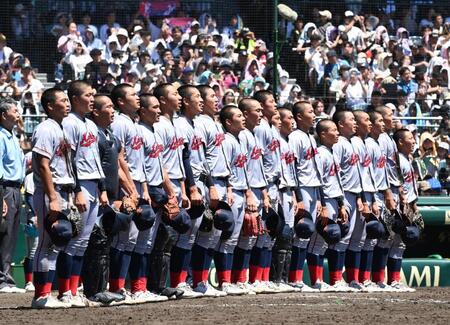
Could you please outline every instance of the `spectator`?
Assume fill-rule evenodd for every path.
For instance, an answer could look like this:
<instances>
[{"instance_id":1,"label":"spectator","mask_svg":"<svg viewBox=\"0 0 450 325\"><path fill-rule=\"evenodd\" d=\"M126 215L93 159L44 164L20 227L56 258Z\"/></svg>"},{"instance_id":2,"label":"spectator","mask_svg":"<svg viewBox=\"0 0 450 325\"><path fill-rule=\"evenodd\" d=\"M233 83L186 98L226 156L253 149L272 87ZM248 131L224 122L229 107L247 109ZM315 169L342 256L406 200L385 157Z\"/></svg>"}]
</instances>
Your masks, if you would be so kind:
<instances>
[{"instance_id":1,"label":"spectator","mask_svg":"<svg viewBox=\"0 0 450 325\"><path fill-rule=\"evenodd\" d=\"M93 34L96 38L98 35L98 28L91 24L91 17L89 13L88 12L84 12L81 17L81 24L77 25L77 29L80 35L82 35L83 40L86 44L88 40L86 35L86 31L89 29Z\"/></svg>"},{"instance_id":2,"label":"spectator","mask_svg":"<svg viewBox=\"0 0 450 325\"><path fill-rule=\"evenodd\" d=\"M343 91L345 91L346 101L347 99L347 104L350 109L364 109L366 102L365 100L367 96L368 90L366 86L363 82L361 74L358 70L353 68L349 71L350 75L349 82L344 86Z\"/></svg>"},{"instance_id":3,"label":"spectator","mask_svg":"<svg viewBox=\"0 0 450 325\"><path fill-rule=\"evenodd\" d=\"M24 63L21 68L21 74L22 74L21 78L17 83L18 96L24 96L28 93L30 93L32 97L32 102L34 107L38 107L39 102L44 88L43 84L39 80L35 78L33 70L29 63ZM39 111L36 112L39 113Z\"/></svg>"},{"instance_id":4,"label":"spectator","mask_svg":"<svg viewBox=\"0 0 450 325\"><path fill-rule=\"evenodd\" d=\"M291 91L292 85L288 84L289 78L289 74L287 71L283 70L280 74L280 83L277 90L278 100L279 105L283 106L287 101L289 97Z\"/></svg>"},{"instance_id":5,"label":"spectator","mask_svg":"<svg viewBox=\"0 0 450 325\"><path fill-rule=\"evenodd\" d=\"M58 40L58 45L57 43L58 51L64 54L71 53L73 52L75 45L75 43L82 43L82 39L80 34L77 30L77 26L74 22L70 22L68 26L68 34L66 35L61 36Z\"/></svg>"},{"instance_id":6,"label":"spectator","mask_svg":"<svg viewBox=\"0 0 450 325\"><path fill-rule=\"evenodd\" d=\"M6 46L6 38L4 34L0 33L0 66L6 65L9 63L9 59L13 51L10 47Z\"/></svg>"},{"instance_id":7,"label":"spectator","mask_svg":"<svg viewBox=\"0 0 450 325\"><path fill-rule=\"evenodd\" d=\"M90 51L90 54L92 61L87 64L85 68L85 79L91 86L97 90L104 85L108 68L108 63L106 60L102 60L102 52L98 49L94 49Z\"/></svg>"},{"instance_id":8,"label":"spectator","mask_svg":"<svg viewBox=\"0 0 450 325\"><path fill-rule=\"evenodd\" d=\"M102 41L98 38L97 37L97 30L92 28L93 27L90 26L86 27L83 34L81 35L84 35L84 44L85 44L88 51L90 51L94 49L98 49L102 51L105 51L105 47Z\"/></svg>"},{"instance_id":9,"label":"spectator","mask_svg":"<svg viewBox=\"0 0 450 325\"><path fill-rule=\"evenodd\" d=\"M106 13L106 23L101 26L100 29L100 38L103 42L107 42L107 39L118 30L121 26L116 21L116 14L114 11L110 11Z\"/></svg>"},{"instance_id":10,"label":"spectator","mask_svg":"<svg viewBox=\"0 0 450 325\"><path fill-rule=\"evenodd\" d=\"M75 76L75 80L83 80L85 76L85 71L86 65L92 61L92 59L83 43L79 42L80 43L75 43L72 53L70 53L66 59L67 63L70 64Z\"/></svg>"}]
</instances>

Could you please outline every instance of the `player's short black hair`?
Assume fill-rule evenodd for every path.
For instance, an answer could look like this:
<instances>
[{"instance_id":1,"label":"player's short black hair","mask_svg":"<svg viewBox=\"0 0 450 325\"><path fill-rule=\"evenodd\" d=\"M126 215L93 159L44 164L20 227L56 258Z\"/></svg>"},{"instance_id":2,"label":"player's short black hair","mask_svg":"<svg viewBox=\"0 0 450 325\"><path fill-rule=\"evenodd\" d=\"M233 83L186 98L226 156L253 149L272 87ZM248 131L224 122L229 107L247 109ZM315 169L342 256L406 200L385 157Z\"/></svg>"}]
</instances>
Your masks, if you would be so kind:
<instances>
[{"instance_id":1,"label":"player's short black hair","mask_svg":"<svg viewBox=\"0 0 450 325\"><path fill-rule=\"evenodd\" d=\"M54 87L52 88L47 89L42 93L41 98L41 104L44 111L47 115L49 115L48 106L50 104L54 104L56 100L56 94L59 92L64 92L63 90L57 87Z\"/></svg>"},{"instance_id":2,"label":"player's short black hair","mask_svg":"<svg viewBox=\"0 0 450 325\"><path fill-rule=\"evenodd\" d=\"M284 107L281 108L278 108L277 110L280 114L280 118L283 118L286 114L287 112L291 112L293 111L288 108Z\"/></svg>"},{"instance_id":3,"label":"player's short black hair","mask_svg":"<svg viewBox=\"0 0 450 325\"><path fill-rule=\"evenodd\" d=\"M253 99L257 100L258 102L263 103L266 101L269 96L273 96L272 92L268 90L260 90L256 92L255 92L253 96Z\"/></svg>"},{"instance_id":4,"label":"player's short black hair","mask_svg":"<svg viewBox=\"0 0 450 325\"><path fill-rule=\"evenodd\" d=\"M303 112L306 108L306 105L310 105L312 104L308 101L303 100L297 102L293 105L292 112L295 119L296 119L298 114L300 113L303 114Z\"/></svg>"},{"instance_id":5,"label":"player's short black hair","mask_svg":"<svg viewBox=\"0 0 450 325\"><path fill-rule=\"evenodd\" d=\"M333 122L337 125L339 125L339 121L340 122L344 120L347 113L353 114L352 113L352 112L348 110L339 110L333 114L333 119L332 117Z\"/></svg>"},{"instance_id":6,"label":"player's short black hair","mask_svg":"<svg viewBox=\"0 0 450 325\"><path fill-rule=\"evenodd\" d=\"M238 104L238 108L243 112L247 111L250 107L252 102L256 100L252 98L244 98L240 100Z\"/></svg>"},{"instance_id":7,"label":"player's short black hair","mask_svg":"<svg viewBox=\"0 0 450 325\"><path fill-rule=\"evenodd\" d=\"M327 131L331 126L331 124L336 124L330 119L323 119L319 121L316 126L316 132L319 137L321 133L322 132Z\"/></svg>"},{"instance_id":8,"label":"player's short black hair","mask_svg":"<svg viewBox=\"0 0 450 325\"><path fill-rule=\"evenodd\" d=\"M107 94L103 93L99 93L94 96L94 110L99 110L101 107L102 106L101 99L105 97L108 98L112 98Z\"/></svg>"},{"instance_id":9,"label":"player's short black hair","mask_svg":"<svg viewBox=\"0 0 450 325\"><path fill-rule=\"evenodd\" d=\"M213 88L208 85L198 85L197 88L199 91L202 98L205 99L207 95L207 91L210 90L214 91Z\"/></svg>"},{"instance_id":10,"label":"player's short black hair","mask_svg":"<svg viewBox=\"0 0 450 325\"><path fill-rule=\"evenodd\" d=\"M375 122L379 115L380 116L382 117L382 114L380 112L376 111L372 111L368 113L369 115L370 120L372 123L376 123Z\"/></svg>"},{"instance_id":11,"label":"player's short black hair","mask_svg":"<svg viewBox=\"0 0 450 325\"><path fill-rule=\"evenodd\" d=\"M358 111L353 111L353 114L357 123L359 123L361 120L363 116L367 114L365 111L357 110Z\"/></svg>"},{"instance_id":12,"label":"player's short black hair","mask_svg":"<svg viewBox=\"0 0 450 325\"><path fill-rule=\"evenodd\" d=\"M75 96L80 96L82 95L85 88L87 87L91 87L92 86L88 83L84 81L80 80L76 80L71 82L70 83L67 90L67 94L70 102L72 103L72 98Z\"/></svg>"},{"instance_id":13,"label":"player's short black hair","mask_svg":"<svg viewBox=\"0 0 450 325\"><path fill-rule=\"evenodd\" d=\"M393 139L398 147L399 144L399 141L404 138L407 133L411 131L407 130L409 129L403 128L394 132L393 137Z\"/></svg>"},{"instance_id":14,"label":"player's short black hair","mask_svg":"<svg viewBox=\"0 0 450 325\"><path fill-rule=\"evenodd\" d=\"M196 87L192 85L187 84L181 86L177 89L180 96L184 99L185 98L190 99L191 96L194 89L198 89ZM185 108L185 105L183 100L182 99L181 103L181 107L180 108L181 112L184 112Z\"/></svg>"},{"instance_id":15,"label":"player's short black hair","mask_svg":"<svg viewBox=\"0 0 450 325\"><path fill-rule=\"evenodd\" d=\"M131 88L133 88L130 84L124 83L117 85L112 89L110 96L113 103L117 108L118 106L118 99L122 99L125 97L126 93L126 89Z\"/></svg>"},{"instance_id":16,"label":"player's short black hair","mask_svg":"<svg viewBox=\"0 0 450 325\"><path fill-rule=\"evenodd\" d=\"M219 114L219 119L223 127L226 131L228 131L226 128L226 120L228 120L232 118L234 109L240 109L235 105L225 105L221 110Z\"/></svg>"},{"instance_id":17,"label":"player's short black hair","mask_svg":"<svg viewBox=\"0 0 450 325\"><path fill-rule=\"evenodd\" d=\"M376 112L377 112L383 116L384 116L389 108L390 111L390 108L384 105L382 105L377 107L373 110Z\"/></svg>"},{"instance_id":18,"label":"player's short black hair","mask_svg":"<svg viewBox=\"0 0 450 325\"><path fill-rule=\"evenodd\" d=\"M155 97L156 98L153 94L149 93L144 93L139 96L140 100L140 109L147 109L150 104L150 99L151 97Z\"/></svg>"},{"instance_id":19,"label":"player's short black hair","mask_svg":"<svg viewBox=\"0 0 450 325\"><path fill-rule=\"evenodd\" d=\"M158 100L162 97L166 97L168 92L167 89L170 85L171 86L173 85L170 83L162 83L154 88L153 93L153 94Z\"/></svg>"}]
</instances>

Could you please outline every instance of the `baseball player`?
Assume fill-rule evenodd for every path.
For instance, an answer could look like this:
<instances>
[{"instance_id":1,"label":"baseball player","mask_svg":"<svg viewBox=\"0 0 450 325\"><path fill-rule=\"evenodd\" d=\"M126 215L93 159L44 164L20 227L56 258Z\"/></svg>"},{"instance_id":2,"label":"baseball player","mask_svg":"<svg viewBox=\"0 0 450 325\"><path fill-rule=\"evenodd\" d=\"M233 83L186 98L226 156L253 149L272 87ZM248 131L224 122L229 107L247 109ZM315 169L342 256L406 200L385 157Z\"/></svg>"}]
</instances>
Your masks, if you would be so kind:
<instances>
[{"instance_id":1,"label":"baseball player","mask_svg":"<svg viewBox=\"0 0 450 325\"><path fill-rule=\"evenodd\" d=\"M272 207L277 208L279 201L278 183L280 176L280 135L278 129L272 125L272 118L277 115L276 102L271 92L266 90L260 90L254 94L253 98L259 102L263 109L263 117L259 125L255 127L254 134L263 150L262 155L264 175L268 183L267 188ZM285 292L292 291L293 288L280 282L278 282L275 286L273 282L269 282L269 278L272 255L272 248L274 241L270 238L269 234L264 234L259 237L255 246L252 251L253 256L261 255L260 265L251 265L250 269L255 271L250 273L261 273L260 281L256 282L256 284L262 283L263 288L267 288L279 292Z\"/></svg>"},{"instance_id":2,"label":"baseball player","mask_svg":"<svg viewBox=\"0 0 450 325\"><path fill-rule=\"evenodd\" d=\"M161 139L164 149L162 155L163 165L166 169L177 196L179 204L185 208L189 208L191 204L197 205L202 202L202 197L197 188L193 180L192 171L189 160L189 152L188 148L184 150L185 144L182 131L176 128L173 121L175 113L179 112L181 105L181 97L175 87L170 84L161 84L154 89L154 94L159 101L162 114L159 122L154 125L155 131ZM187 272L190 258L189 257L193 241L189 232L186 234L179 234L174 229L162 222L159 227L165 227L169 233L170 238L167 242L165 250L170 256L171 285L183 291L184 291L183 298L196 298L202 296L202 294L194 291L186 281ZM156 242L161 239L157 234ZM186 191L189 190L189 198Z\"/></svg>"},{"instance_id":3,"label":"baseball player","mask_svg":"<svg viewBox=\"0 0 450 325\"><path fill-rule=\"evenodd\" d=\"M337 125L340 136L337 143L333 145L333 154L340 167L341 184L344 191L344 198L348 208L349 231L338 243L329 246L327 253L330 271L330 285L334 286L336 291L350 291L361 290L359 284L354 288L355 282L348 284L343 280L342 275L344 264L346 260L346 252L355 223L358 211L362 211L362 204L360 196L361 190L361 184L358 169L358 155L355 153L350 140L356 131L356 122L353 114L349 111L338 111L333 116L333 122Z\"/></svg>"},{"instance_id":4,"label":"baseball player","mask_svg":"<svg viewBox=\"0 0 450 325\"><path fill-rule=\"evenodd\" d=\"M387 240L380 240L374 250L373 273L373 280L380 287L384 289L408 290L400 281L401 261L405 248L400 236L397 234ZM378 139L381 149L386 154L386 164L387 176L389 184L389 188L385 193L386 209L391 211L398 208L399 203L399 196L401 185L401 176L398 169L398 153L396 144L389 134L393 131L393 112L388 106L381 106L376 108L377 113L382 114L385 126L385 132L381 134ZM386 287L384 276L386 265L388 270L388 284L394 281L394 286Z\"/></svg>"},{"instance_id":5,"label":"baseball player","mask_svg":"<svg viewBox=\"0 0 450 325\"><path fill-rule=\"evenodd\" d=\"M243 112L245 119L246 129L239 134L239 140L246 151L247 159L246 169L248 177L248 183L254 196L257 205L254 207L247 207L250 212L257 211L261 216L263 207L267 211L270 206L270 200L267 188L268 183L265 178L262 156L262 147L254 133L255 128L260 124L263 116L261 104L256 99L244 99L239 102L239 109ZM262 274L264 269L269 270L270 262L266 259L270 256L266 254L267 250L263 250L263 246L270 246L270 237L266 234L259 235L258 237L241 234L236 248L234 254L232 278L232 282L242 284L257 292L274 292L275 289L267 287L262 281ZM253 285L248 285L247 280L247 271L251 265L248 282ZM259 246L252 251L256 244L257 240L261 240Z\"/></svg>"},{"instance_id":6,"label":"baseball player","mask_svg":"<svg viewBox=\"0 0 450 325\"><path fill-rule=\"evenodd\" d=\"M119 84L112 89L111 96L111 100L120 113L115 116L114 121L111 125L112 132L119 140L124 149L125 157L131 177L133 181L134 192L140 197L149 202L150 198L147 190L146 179L144 164L144 153L142 136L136 120L136 114L139 109L139 99L133 87L127 84ZM140 244L145 245L148 240L148 232L146 232L140 237L134 221L131 221L129 230L121 232L113 238L110 253L110 291L123 294L129 302L133 301L133 297L125 290L125 278L132 264L135 274L143 271L146 263L143 254L133 253L138 240ZM130 195L133 193L122 193L125 195Z\"/></svg>"},{"instance_id":7,"label":"baseball player","mask_svg":"<svg viewBox=\"0 0 450 325\"><path fill-rule=\"evenodd\" d=\"M216 267L218 280L220 289L229 295L255 294L253 290L250 291L244 283L231 284L232 278L232 267L235 271L234 262L235 247L237 246L244 218L245 208L249 208L254 211L258 208L254 195L249 187L248 177L246 168L247 158L247 149L241 141L239 135L245 128L245 119L242 111L234 105L227 105L221 109L219 117L221 123L226 131L225 138L222 144L226 159L227 166L230 171L229 183L233 192L233 203L231 207L234 218L234 229L231 235L224 238L222 235L216 247L214 259ZM240 271L244 263L240 260L235 263L239 263ZM248 260L250 256L250 251L248 251L247 268L248 270ZM246 282L246 273L243 277L242 281Z\"/></svg>"},{"instance_id":8,"label":"baseball player","mask_svg":"<svg viewBox=\"0 0 450 325\"><path fill-rule=\"evenodd\" d=\"M273 252L271 272L271 277L276 285L281 287L289 280L282 275L289 273L290 256L292 251L292 246L294 219L294 213L297 206L295 192L298 185L296 175L295 164L295 158L294 153L288 141L289 135L293 132L294 124L294 118L292 112L284 108L278 109L280 121L280 167L279 190L279 200L281 205L285 224L289 227L288 231L283 231L283 235L277 237L273 248ZM276 113L273 117L277 117Z\"/></svg>"},{"instance_id":9,"label":"baseball player","mask_svg":"<svg viewBox=\"0 0 450 325\"><path fill-rule=\"evenodd\" d=\"M320 157L317 156L317 147L315 139L308 133L314 124L315 116L313 108L309 102L303 101L296 103L293 108L293 115L298 129L289 135L289 140L295 156L297 176L299 187L297 201L297 214L302 214L306 210L311 216L314 223L317 215L322 212L321 195L320 192L321 181L318 168ZM304 284L303 279L303 268L306 257L309 239L301 239L295 234L293 245L289 276L289 285L299 288L303 292L312 292L317 290L311 288ZM311 255L308 264L317 265L316 256ZM327 210L324 209L323 214Z\"/></svg>"},{"instance_id":10,"label":"baseball player","mask_svg":"<svg viewBox=\"0 0 450 325\"><path fill-rule=\"evenodd\" d=\"M82 81L73 81L68 88L68 95L71 105L71 112L62 123L72 149L75 175L74 203L81 215L83 227L79 235L72 239L58 256L57 264L59 299L77 307L86 306L90 302L77 292L83 261L84 254L97 217L99 204L108 204L108 200L104 180L104 175L101 165L98 148L98 129L92 121L86 118L86 115L92 112L94 103L94 94L92 88L86 83Z\"/></svg>"},{"instance_id":11,"label":"baseball player","mask_svg":"<svg viewBox=\"0 0 450 325\"><path fill-rule=\"evenodd\" d=\"M380 218L383 218L386 211L387 198L391 195L389 187L386 162L387 158L384 149L380 146L379 141L380 136L385 130L385 125L383 117L379 112L370 112L369 116L372 124L372 128L365 142L370 158L371 158L374 172L374 178L376 182L376 187L378 191L375 194L375 199L380 211ZM372 275L376 287L372 286L375 290L384 291L389 288L386 286L376 278L381 267L384 276L386 264L382 262L376 252L381 250L380 246L384 244L381 243L387 241L384 239L379 239L374 249L372 267L374 271ZM367 273L363 276L367 279L364 281L370 281L370 274ZM387 260L387 253L386 255L384 260Z\"/></svg>"},{"instance_id":12,"label":"baseball player","mask_svg":"<svg viewBox=\"0 0 450 325\"><path fill-rule=\"evenodd\" d=\"M195 127L201 137L204 147L204 154L207 166L207 171L211 177L213 185L209 187L208 195L205 197L209 201L209 205L213 208L217 201L225 201L232 205L233 196L232 189L228 181L230 174L230 170L227 163L222 143L225 139L225 134L221 125L215 121L215 116L219 111L218 99L214 91L210 86L202 85L197 87L203 99L203 112L195 120ZM210 288L208 281L208 274L214 254L214 250L220 239L221 231L217 229L213 226L211 232L205 232L199 231L194 245L192 249L192 273L194 290L199 291L207 295Z\"/></svg>"},{"instance_id":13,"label":"baseball player","mask_svg":"<svg viewBox=\"0 0 450 325\"><path fill-rule=\"evenodd\" d=\"M364 282L365 280L369 280L373 253L373 248L377 241L373 239L366 239L365 220L365 214L371 212L379 217L379 209L375 199L375 194L377 190L374 178L374 172L372 166L372 162L364 142L372 127L369 116L366 112L360 111L355 111L354 114L357 125L355 136L351 137L351 144L358 158L358 175L360 179L362 190L361 198L363 203L363 210L357 218L349 244L346 257L346 268L347 282L352 283L355 288L361 287L360 290L369 291L373 291L373 286L370 281ZM369 273L369 278L366 278L365 270Z\"/></svg>"},{"instance_id":14,"label":"baseball player","mask_svg":"<svg viewBox=\"0 0 450 325\"><path fill-rule=\"evenodd\" d=\"M33 170L35 187L33 202L39 225L43 225L45 217L54 221L60 211L68 207L68 201L75 184L75 178L72 163L70 143L61 124L68 114L70 109L69 100L63 91L53 88L43 91L41 102L48 119L38 125L32 136ZM38 309L49 308L69 308L71 304L52 298L51 293L52 282L55 274L58 251L53 245L49 236L44 227L38 227L39 240L35 255L33 268L34 272L33 277L35 293L31 306Z\"/></svg>"},{"instance_id":15,"label":"baseball player","mask_svg":"<svg viewBox=\"0 0 450 325\"><path fill-rule=\"evenodd\" d=\"M322 179L323 186L324 200L329 213L328 218L337 221L340 219L346 223L347 214L344 202L344 194L339 173L340 168L339 164L333 154L333 146L338 142L339 136L336 124L327 118L318 122L316 130L321 145L318 149L318 154L321 156L319 168ZM308 265L312 283L314 288L322 292L335 291L339 290L339 284L329 285L323 281L323 260L328 245L320 234L316 232L311 237L308 249L308 254L315 255L316 265ZM330 273L334 270L336 266L329 262ZM318 223L322 222L326 225L327 219L323 218L319 218Z\"/></svg>"}]
</instances>

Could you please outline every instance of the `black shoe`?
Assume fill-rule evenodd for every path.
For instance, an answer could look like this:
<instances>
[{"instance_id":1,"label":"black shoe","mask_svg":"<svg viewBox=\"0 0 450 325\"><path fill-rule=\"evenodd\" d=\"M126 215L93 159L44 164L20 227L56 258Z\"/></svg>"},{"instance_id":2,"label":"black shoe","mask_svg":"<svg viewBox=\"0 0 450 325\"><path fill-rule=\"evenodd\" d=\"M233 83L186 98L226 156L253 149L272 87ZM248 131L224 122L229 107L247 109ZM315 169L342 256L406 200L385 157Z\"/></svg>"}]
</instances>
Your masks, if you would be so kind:
<instances>
[{"instance_id":1,"label":"black shoe","mask_svg":"<svg viewBox=\"0 0 450 325\"><path fill-rule=\"evenodd\" d=\"M168 288L164 288L161 292L159 292L160 295L168 297L170 299L179 299L183 296L184 292L184 291L175 288L167 287Z\"/></svg>"}]
</instances>

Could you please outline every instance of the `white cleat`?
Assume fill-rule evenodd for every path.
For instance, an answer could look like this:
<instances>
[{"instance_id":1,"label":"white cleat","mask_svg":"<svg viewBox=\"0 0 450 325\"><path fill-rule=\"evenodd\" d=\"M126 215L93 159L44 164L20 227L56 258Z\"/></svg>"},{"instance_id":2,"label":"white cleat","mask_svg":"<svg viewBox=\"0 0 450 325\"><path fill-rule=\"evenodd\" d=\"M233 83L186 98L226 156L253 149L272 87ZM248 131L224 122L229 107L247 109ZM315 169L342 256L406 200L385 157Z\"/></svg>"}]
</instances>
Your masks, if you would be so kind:
<instances>
[{"instance_id":1,"label":"white cleat","mask_svg":"<svg viewBox=\"0 0 450 325\"><path fill-rule=\"evenodd\" d=\"M120 301L119 304L133 305L137 303L132 299L132 294L124 288L123 288L116 292L124 297L124 300Z\"/></svg>"},{"instance_id":2,"label":"white cleat","mask_svg":"<svg viewBox=\"0 0 450 325\"><path fill-rule=\"evenodd\" d=\"M356 281L354 280L353 280L348 284L349 288L353 289L354 292L364 292L364 289L362 285Z\"/></svg>"},{"instance_id":3,"label":"white cleat","mask_svg":"<svg viewBox=\"0 0 450 325\"><path fill-rule=\"evenodd\" d=\"M87 307L86 303L82 298L80 295L73 296L70 290L66 292L65 292L59 297L58 298L59 301L63 303L71 305L70 306L70 307L81 308Z\"/></svg>"},{"instance_id":4,"label":"white cleat","mask_svg":"<svg viewBox=\"0 0 450 325\"><path fill-rule=\"evenodd\" d=\"M318 281L311 287L314 289L316 289L320 291L321 292L336 292L335 288L322 281Z\"/></svg>"},{"instance_id":5,"label":"white cleat","mask_svg":"<svg viewBox=\"0 0 450 325\"><path fill-rule=\"evenodd\" d=\"M176 288L181 290L185 292L181 298L186 299L191 299L203 297L203 294L199 292L194 291L190 286L190 285L184 282L183 283L179 283L177 287Z\"/></svg>"},{"instance_id":6,"label":"white cleat","mask_svg":"<svg viewBox=\"0 0 450 325\"><path fill-rule=\"evenodd\" d=\"M301 290L298 292L306 293L310 293L319 292L319 290L317 289L312 288L306 285L303 281L298 281L300 282L293 282L289 283L289 285L299 289Z\"/></svg>"},{"instance_id":7,"label":"white cleat","mask_svg":"<svg viewBox=\"0 0 450 325\"><path fill-rule=\"evenodd\" d=\"M158 302L167 301L168 299L167 297L158 295L150 292L148 291L139 291L132 294L131 293L131 298L137 303L135 304L143 303L154 302Z\"/></svg>"},{"instance_id":8,"label":"white cleat","mask_svg":"<svg viewBox=\"0 0 450 325\"><path fill-rule=\"evenodd\" d=\"M366 280L361 284L363 288L364 293L365 292L380 292L383 290L379 288L377 284L376 284L370 280Z\"/></svg>"},{"instance_id":9,"label":"white cleat","mask_svg":"<svg viewBox=\"0 0 450 325\"><path fill-rule=\"evenodd\" d=\"M241 290L247 291L246 292L246 294L249 295L255 295L258 293L255 291L255 287L251 284L247 282L238 282L235 284L232 285Z\"/></svg>"},{"instance_id":10,"label":"white cleat","mask_svg":"<svg viewBox=\"0 0 450 325\"><path fill-rule=\"evenodd\" d=\"M35 290L35 288L32 282L27 282L24 288L26 292L34 292Z\"/></svg>"},{"instance_id":11,"label":"white cleat","mask_svg":"<svg viewBox=\"0 0 450 325\"><path fill-rule=\"evenodd\" d=\"M340 280L335 283L335 284L331 286L334 290L336 292L356 292L359 291L353 288L350 288L348 284L343 280Z\"/></svg>"},{"instance_id":12,"label":"white cleat","mask_svg":"<svg viewBox=\"0 0 450 325\"><path fill-rule=\"evenodd\" d=\"M226 293L227 295L234 296L245 295L249 294L248 290L244 289L243 286L231 284L232 283L223 283L221 287L220 288L221 291Z\"/></svg>"},{"instance_id":13,"label":"white cleat","mask_svg":"<svg viewBox=\"0 0 450 325\"><path fill-rule=\"evenodd\" d=\"M395 292L414 292L417 290L413 288L411 288L405 284L401 282L397 281L394 281L389 285L393 288Z\"/></svg>"},{"instance_id":14,"label":"white cleat","mask_svg":"<svg viewBox=\"0 0 450 325\"><path fill-rule=\"evenodd\" d=\"M218 290L213 287L208 283L203 282L199 282L195 288L193 290L200 293L205 297L222 297L227 295L227 293L223 291Z\"/></svg>"},{"instance_id":15,"label":"white cleat","mask_svg":"<svg viewBox=\"0 0 450 325\"><path fill-rule=\"evenodd\" d=\"M295 288L283 282L274 282L271 281L267 284L270 286L274 288L277 292L284 293L300 291L298 288Z\"/></svg>"},{"instance_id":16,"label":"white cleat","mask_svg":"<svg viewBox=\"0 0 450 325\"><path fill-rule=\"evenodd\" d=\"M56 299L49 294L48 295L36 298L33 298L31 305L31 308L36 309L53 309L70 308L72 304L65 303L57 299Z\"/></svg>"},{"instance_id":17,"label":"white cleat","mask_svg":"<svg viewBox=\"0 0 450 325\"><path fill-rule=\"evenodd\" d=\"M394 292L397 290L393 288L389 285L383 282L378 282L377 284L376 282L377 287L378 287L380 292Z\"/></svg>"}]
</instances>

